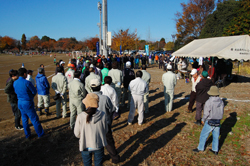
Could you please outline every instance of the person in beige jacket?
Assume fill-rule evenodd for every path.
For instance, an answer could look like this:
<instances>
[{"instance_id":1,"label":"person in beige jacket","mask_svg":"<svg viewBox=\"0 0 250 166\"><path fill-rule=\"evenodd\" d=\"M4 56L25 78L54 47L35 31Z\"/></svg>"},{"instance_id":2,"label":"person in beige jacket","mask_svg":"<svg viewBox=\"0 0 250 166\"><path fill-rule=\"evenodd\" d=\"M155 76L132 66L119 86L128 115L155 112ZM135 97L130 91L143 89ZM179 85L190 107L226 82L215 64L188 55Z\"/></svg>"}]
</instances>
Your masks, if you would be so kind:
<instances>
[{"instance_id":1,"label":"person in beige jacket","mask_svg":"<svg viewBox=\"0 0 250 166\"><path fill-rule=\"evenodd\" d=\"M86 77L85 82L85 88L88 93L91 93L92 91L91 87L90 82L92 79L99 79L101 82L101 79L99 75L95 74L95 69L92 67L90 67L89 70L90 73L89 76Z\"/></svg>"},{"instance_id":2,"label":"person in beige jacket","mask_svg":"<svg viewBox=\"0 0 250 166\"><path fill-rule=\"evenodd\" d=\"M163 73L162 80L164 87L165 106L165 108L166 112L170 112L172 111L174 95L174 89L177 82L177 80L176 76L172 71L172 67L169 63L169 65L167 65L167 70L168 70L164 75Z\"/></svg>"},{"instance_id":3,"label":"person in beige jacket","mask_svg":"<svg viewBox=\"0 0 250 166\"><path fill-rule=\"evenodd\" d=\"M66 109L67 105L67 97L66 93L67 87L67 79L62 73L63 69L61 68L57 68L58 73L54 76L52 78L52 86L51 86L53 90L54 90L56 94L60 94L60 98L56 100L56 112L57 118L60 118L61 103L62 103L63 111L62 117L65 118L67 114Z\"/></svg>"},{"instance_id":4,"label":"person in beige jacket","mask_svg":"<svg viewBox=\"0 0 250 166\"><path fill-rule=\"evenodd\" d=\"M75 124L76 114L78 115L85 110L85 108L82 102L82 101L86 96L86 91L84 86L83 83L81 83L80 79L79 79L81 75L81 72L76 71L75 73L74 71L74 78L68 85L69 92L69 96L70 114L70 125L71 129L73 129Z\"/></svg>"}]
</instances>

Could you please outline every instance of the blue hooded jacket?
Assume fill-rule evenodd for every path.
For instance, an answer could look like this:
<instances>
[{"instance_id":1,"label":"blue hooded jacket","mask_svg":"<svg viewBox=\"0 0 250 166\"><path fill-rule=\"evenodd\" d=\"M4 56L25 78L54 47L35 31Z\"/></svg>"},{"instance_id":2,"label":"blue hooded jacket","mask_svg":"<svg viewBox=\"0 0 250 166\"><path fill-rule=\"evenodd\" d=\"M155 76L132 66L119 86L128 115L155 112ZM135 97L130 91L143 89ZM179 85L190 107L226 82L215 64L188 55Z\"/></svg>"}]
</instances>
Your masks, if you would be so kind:
<instances>
[{"instance_id":1,"label":"blue hooded jacket","mask_svg":"<svg viewBox=\"0 0 250 166\"><path fill-rule=\"evenodd\" d=\"M40 74L38 73L35 79L36 79L36 84L38 95L47 95L49 94L50 86L50 85L45 75L44 74Z\"/></svg>"},{"instance_id":2,"label":"blue hooded jacket","mask_svg":"<svg viewBox=\"0 0 250 166\"><path fill-rule=\"evenodd\" d=\"M14 83L13 85L15 92L17 95L18 101L18 105L21 100L21 102L24 101L33 101L34 97L35 96L37 92L36 89L31 82L26 80L25 78L21 77L19 77Z\"/></svg>"}]
</instances>

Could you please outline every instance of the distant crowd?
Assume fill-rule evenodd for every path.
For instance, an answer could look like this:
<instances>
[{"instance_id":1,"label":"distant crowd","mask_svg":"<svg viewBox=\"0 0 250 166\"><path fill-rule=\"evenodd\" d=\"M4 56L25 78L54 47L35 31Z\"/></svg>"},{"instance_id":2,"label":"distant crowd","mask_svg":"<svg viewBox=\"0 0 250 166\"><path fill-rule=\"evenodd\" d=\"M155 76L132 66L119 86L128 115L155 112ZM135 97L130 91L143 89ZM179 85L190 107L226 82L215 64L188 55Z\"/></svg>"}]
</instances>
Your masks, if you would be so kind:
<instances>
[{"instance_id":1,"label":"distant crowd","mask_svg":"<svg viewBox=\"0 0 250 166\"><path fill-rule=\"evenodd\" d=\"M193 60L191 72L187 70L189 63L186 58L181 58L168 55L152 55L148 56L142 55L111 55L107 57L94 55L96 56L83 56L70 59L67 66L63 60L57 61L55 55L53 62L56 66L55 70L55 74L50 85L45 74L44 65L40 65L34 81L33 77L33 70L25 70L24 63L19 70L9 70L10 77L6 83L5 91L8 95L8 102L10 102L15 119L15 128L18 130L24 130L26 138L31 139L31 134L28 122L29 118L39 138L46 135L39 120L37 113L41 115L51 116L49 109L51 96L56 102L56 118L67 118L67 99L69 99L70 117L70 127L74 132L75 136L79 139L79 149L82 155L84 165L92 165L91 154L94 154L94 159L95 165L102 165L105 147L110 154L113 163L120 163L120 157L115 147L115 143L112 133L112 121L120 118L121 108L125 107L129 112L127 123L129 125L133 125L136 108L138 113L138 126L143 125L145 113L149 113L150 109L148 105L149 88L151 76L146 67L155 63L159 65L159 69L167 70L162 76L165 101L164 108L166 112L172 111L174 96L174 89L177 83L177 79L184 77L188 79L190 74L192 85L189 104L187 111L188 113L192 112L194 103L196 102L196 120L195 124L204 126L201 133L199 145L195 152L203 151L208 134L212 131L214 137L212 151L214 154L218 154L218 144L220 124L220 120L223 116L224 105L219 96L219 89L215 86L216 74L221 76L221 61L217 60L212 63L212 59L207 63L209 68L206 68L206 63ZM38 94L37 112L36 113L34 102L34 96ZM53 89L55 95L50 95L50 87ZM23 126L20 125L21 117ZM135 73L134 69L139 69ZM202 118L202 109L204 113ZM128 100L127 104L124 103Z\"/></svg>"}]
</instances>

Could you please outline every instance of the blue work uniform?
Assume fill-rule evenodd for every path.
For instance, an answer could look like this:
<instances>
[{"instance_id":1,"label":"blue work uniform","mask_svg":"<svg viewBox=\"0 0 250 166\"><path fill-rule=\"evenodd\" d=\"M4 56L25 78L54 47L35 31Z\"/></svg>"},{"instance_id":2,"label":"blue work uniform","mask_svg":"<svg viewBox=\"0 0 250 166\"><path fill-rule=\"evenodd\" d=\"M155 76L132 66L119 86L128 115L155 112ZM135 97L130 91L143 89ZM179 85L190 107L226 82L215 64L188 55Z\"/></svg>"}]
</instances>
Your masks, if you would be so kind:
<instances>
[{"instance_id":1,"label":"blue work uniform","mask_svg":"<svg viewBox=\"0 0 250 166\"><path fill-rule=\"evenodd\" d=\"M28 122L29 118L30 119L39 138L40 137L44 135L44 131L42 127L40 121L39 123L39 118L34 107L34 101L33 101L35 94L36 96L37 91L36 89L31 82L22 77L19 77L13 84L16 95L17 93L18 103L18 107L21 113L24 131L27 139L28 138L32 135L31 134Z\"/></svg>"}]
</instances>

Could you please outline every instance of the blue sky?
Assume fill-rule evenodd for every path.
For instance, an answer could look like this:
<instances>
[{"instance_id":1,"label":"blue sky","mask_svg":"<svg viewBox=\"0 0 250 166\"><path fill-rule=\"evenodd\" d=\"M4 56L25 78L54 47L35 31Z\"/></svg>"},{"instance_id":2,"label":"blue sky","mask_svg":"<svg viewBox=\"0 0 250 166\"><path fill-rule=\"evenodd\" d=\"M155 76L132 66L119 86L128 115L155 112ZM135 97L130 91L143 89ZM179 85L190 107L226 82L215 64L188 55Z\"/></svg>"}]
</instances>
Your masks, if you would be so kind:
<instances>
[{"instance_id":1,"label":"blue sky","mask_svg":"<svg viewBox=\"0 0 250 166\"><path fill-rule=\"evenodd\" d=\"M83 40L87 38L94 37L99 34L99 29L97 25L99 21L99 13L97 6L98 1L102 2L102 0L0 0L0 36L9 36L14 38L20 40L23 33L29 38L36 35L40 38L45 35L57 40L61 37L74 37L78 40ZM139 38L147 40L150 33L150 40L153 41L159 40L163 37L168 41L172 40L171 34L176 33L175 22L174 20L176 11L181 11L181 7L180 3L185 2L186 4L188 0L108 0L108 31L117 32L121 29L125 29L129 28L133 32L136 28Z\"/></svg>"}]
</instances>

